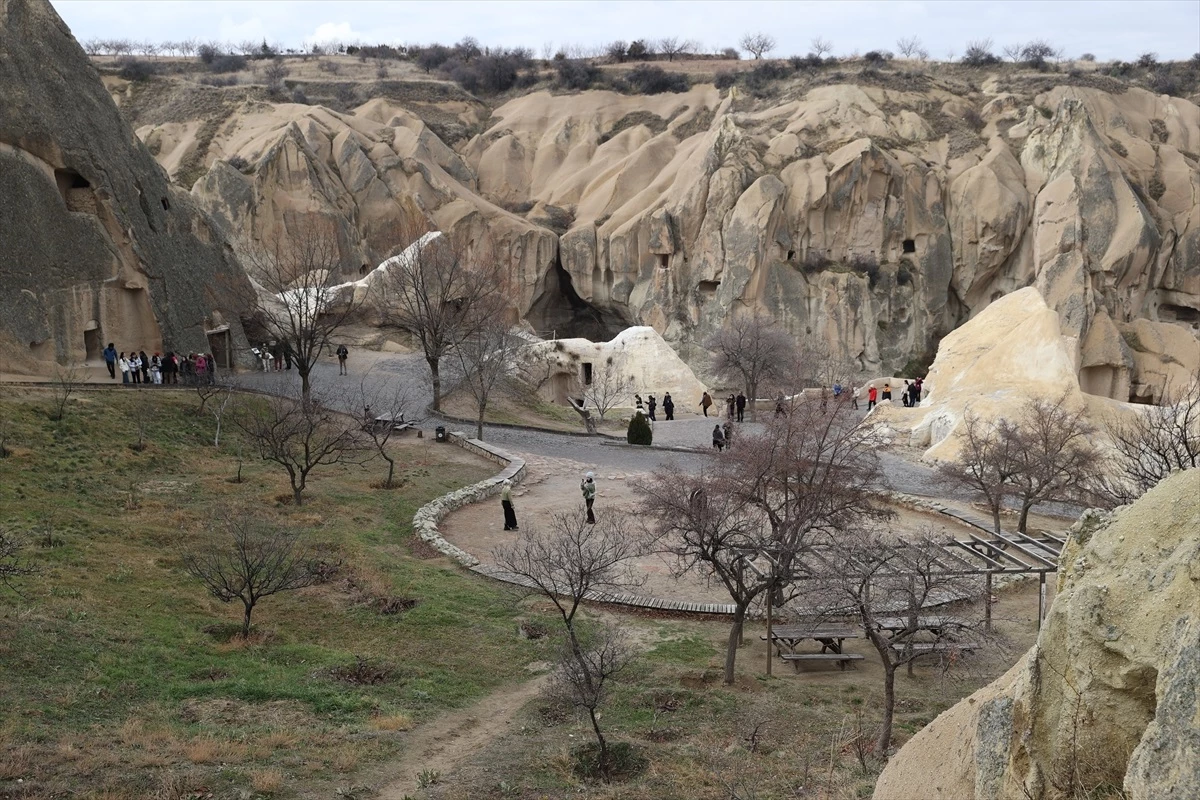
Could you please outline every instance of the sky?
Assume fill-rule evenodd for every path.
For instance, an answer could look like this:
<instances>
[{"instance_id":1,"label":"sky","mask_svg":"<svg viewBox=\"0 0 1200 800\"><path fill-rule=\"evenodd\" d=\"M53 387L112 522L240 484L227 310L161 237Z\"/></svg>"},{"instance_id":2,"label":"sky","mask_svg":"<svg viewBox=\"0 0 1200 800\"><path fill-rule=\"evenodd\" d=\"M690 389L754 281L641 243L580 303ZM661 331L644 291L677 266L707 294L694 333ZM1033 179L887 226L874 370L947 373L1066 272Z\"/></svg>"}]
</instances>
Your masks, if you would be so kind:
<instances>
[{"instance_id":1,"label":"sky","mask_svg":"<svg viewBox=\"0 0 1200 800\"><path fill-rule=\"evenodd\" d=\"M50 0L78 39L111 38L162 41L192 38L236 42L250 39L292 46L319 41L378 43L453 43L468 35L489 46L526 46L539 56L546 45L600 45L613 40L654 39L670 36L696 40L712 50L735 45L743 33L765 31L778 41L774 56L805 54L818 36L832 43L835 56L877 49L895 50L898 37L917 36L934 60L961 55L968 41L991 37L997 47L1042 37L1072 57L1091 52L1100 60L1130 60L1149 50L1163 59L1186 59L1200 50L1200 0L722 0L437 0L433 2L324 0Z\"/></svg>"}]
</instances>

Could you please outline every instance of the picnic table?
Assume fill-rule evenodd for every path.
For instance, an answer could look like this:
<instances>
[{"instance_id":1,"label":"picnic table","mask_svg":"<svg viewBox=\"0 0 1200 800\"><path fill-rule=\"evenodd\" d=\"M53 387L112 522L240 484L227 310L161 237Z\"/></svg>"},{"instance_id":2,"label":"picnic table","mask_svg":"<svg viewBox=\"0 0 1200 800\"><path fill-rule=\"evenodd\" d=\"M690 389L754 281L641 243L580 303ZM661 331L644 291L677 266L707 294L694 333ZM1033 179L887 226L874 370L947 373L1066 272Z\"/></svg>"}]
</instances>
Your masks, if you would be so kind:
<instances>
[{"instance_id":1,"label":"picnic table","mask_svg":"<svg viewBox=\"0 0 1200 800\"><path fill-rule=\"evenodd\" d=\"M828 624L824 625L801 624L803 625L772 625L771 639L777 653L783 660L790 661L798 673L800 661L836 661L840 669L844 669L846 664L864 657L860 654L845 653L843 649L845 639L860 638L861 634L855 629L845 625ZM801 653L796 651L797 646L808 639L821 643L820 653ZM765 635L759 638L766 639Z\"/></svg>"},{"instance_id":2,"label":"picnic table","mask_svg":"<svg viewBox=\"0 0 1200 800\"><path fill-rule=\"evenodd\" d=\"M383 414L376 416L370 418L369 425L375 430L384 430L391 429L397 432L401 432L415 427L412 423L405 421L403 412L398 414Z\"/></svg>"},{"instance_id":3,"label":"picnic table","mask_svg":"<svg viewBox=\"0 0 1200 800\"><path fill-rule=\"evenodd\" d=\"M918 616L916 619L915 632L927 631L939 638L950 632L968 627L968 623L959 617L940 615L932 616ZM911 621L909 617L886 617L875 620L877 627L884 632L893 636L899 634L908 629Z\"/></svg>"}]
</instances>

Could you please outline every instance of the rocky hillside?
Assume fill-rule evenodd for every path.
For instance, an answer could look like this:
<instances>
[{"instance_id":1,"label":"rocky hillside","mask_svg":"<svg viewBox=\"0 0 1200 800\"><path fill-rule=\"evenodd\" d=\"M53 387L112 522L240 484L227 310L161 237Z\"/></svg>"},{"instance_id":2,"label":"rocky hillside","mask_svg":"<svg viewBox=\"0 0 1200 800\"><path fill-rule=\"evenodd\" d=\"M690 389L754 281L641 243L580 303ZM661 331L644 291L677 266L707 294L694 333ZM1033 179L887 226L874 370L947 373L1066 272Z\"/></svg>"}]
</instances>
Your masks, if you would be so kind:
<instances>
[{"instance_id":1,"label":"rocky hillside","mask_svg":"<svg viewBox=\"0 0 1200 800\"><path fill-rule=\"evenodd\" d=\"M1155 381L1140 374L1134 356L1169 341L1193 349L1200 322L1200 110L1192 102L1097 79L1056 86L1053 74L975 71L974 78L872 70L783 83L770 99L700 83L685 92L635 96L606 91L534 91L487 110L479 101L374 99L344 112L247 96L246 89L188 87L189 106L218 109L170 119L140 104L138 133L166 167L196 180L191 192L245 247L315 210L342 225L347 271L374 264L393 243L391 222L399 215L426 214L440 227L496 237L520 284L519 309L537 330L594 336L628 324L651 324L695 363L702 359L698 344L735 309L762 306L799 339L825 341L852 369L891 375L999 296L1028 285L1037 286L1060 317L1089 392L1124 399L1154 396ZM447 145L434 130L478 131Z\"/></svg>"},{"instance_id":2,"label":"rocky hillside","mask_svg":"<svg viewBox=\"0 0 1200 800\"><path fill-rule=\"evenodd\" d=\"M55 366L97 358L110 340L121 350L213 350L204 332L228 323L234 347L244 344L239 321L239 296L250 287L239 265L190 194L173 185L121 117L96 71L46 0L5 0L0 6L0 240L0 372L51 373Z\"/></svg>"},{"instance_id":3,"label":"rocky hillside","mask_svg":"<svg viewBox=\"0 0 1200 800\"><path fill-rule=\"evenodd\" d=\"M918 786L922 797L988 800L1114 796L1122 789L1129 800L1185 800L1200 796L1200 727L1197 723L1197 701L1200 685L1200 477L1194 470L1174 474L1133 504L1110 515L1087 516L1075 526L1061 560L1058 591L1036 645L1009 673L939 716L900 750L880 776L874 797L878 800L909 800Z\"/></svg>"}]
</instances>

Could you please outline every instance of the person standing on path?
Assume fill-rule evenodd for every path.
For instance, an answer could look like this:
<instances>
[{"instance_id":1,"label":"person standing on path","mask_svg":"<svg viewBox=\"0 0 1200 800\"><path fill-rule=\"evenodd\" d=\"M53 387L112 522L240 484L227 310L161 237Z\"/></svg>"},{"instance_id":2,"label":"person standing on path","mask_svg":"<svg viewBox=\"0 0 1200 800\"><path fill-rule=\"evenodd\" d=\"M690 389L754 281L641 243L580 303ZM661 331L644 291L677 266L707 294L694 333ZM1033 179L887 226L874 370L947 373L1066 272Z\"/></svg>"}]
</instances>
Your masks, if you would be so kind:
<instances>
[{"instance_id":1,"label":"person standing on path","mask_svg":"<svg viewBox=\"0 0 1200 800\"><path fill-rule=\"evenodd\" d=\"M868 400L867 411L869 412L876 405L878 394L876 387L872 384L868 389Z\"/></svg>"},{"instance_id":2,"label":"person standing on path","mask_svg":"<svg viewBox=\"0 0 1200 800\"><path fill-rule=\"evenodd\" d=\"M665 415L665 419L672 422L673 418L674 404L669 392L667 392L664 397L663 402L663 408Z\"/></svg>"},{"instance_id":3,"label":"person standing on path","mask_svg":"<svg viewBox=\"0 0 1200 800\"><path fill-rule=\"evenodd\" d=\"M720 452L722 451L725 444L725 437L720 424L714 426L712 434L712 447Z\"/></svg>"},{"instance_id":4,"label":"person standing on path","mask_svg":"<svg viewBox=\"0 0 1200 800\"><path fill-rule=\"evenodd\" d=\"M348 375L346 364L348 356L348 348L343 344L338 346L336 353L339 364L339 375Z\"/></svg>"},{"instance_id":5,"label":"person standing on path","mask_svg":"<svg viewBox=\"0 0 1200 800\"><path fill-rule=\"evenodd\" d=\"M130 379L129 364L125 353L121 352L117 361L118 367L122 375L122 380L123 384L130 384Z\"/></svg>"},{"instance_id":6,"label":"person standing on path","mask_svg":"<svg viewBox=\"0 0 1200 800\"><path fill-rule=\"evenodd\" d=\"M891 388L889 383L885 383L882 392L881 400L892 400L892 395Z\"/></svg>"},{"instance_id":7,"label":"person standing on path","mask_svg":"<svg viewBox=\"0 0 1200 800\"><path fill-rule=\"evenodd\" d=\"M735 400L737 416L737 422L742 423L744 420L744 415L747 399L743 393L739 392Z\"/></svg>"},{"instance_id":8,"label":"person standing on path","mask_svg":"<svg viewBox=\"0 0 1200 800\"><path fill-rule=\"evenodd\" d=\"M725 446L727 450L732 448L733 430L732 421L726 420L722 427L725 441Z\"/></svg>"},{"instance_id":9,"label":"person standing on path","mask_svg":"<svg viewBox=\"0 0 1200 800\"><path fill-rule=\"evenodd\" d=\"M850 392L850 397L852 405L852 409L858 410L858 392L859 390L857 386L853 386Z\"/></svg>"},{"instance_id":10,"label":"person standing on path","mask_svg":"<svg viewBox=\"0 0 1200 800\"><path fill-rule=\"evenodd\" d=\"M649 420L652 422L656 421L656 414L657 402L653 394L649 395L647 403Z\"/></svg>"},{"instance_id":11,"label":"person standing on path","mask_svg":"<svg viewBox=\"0 0 1200 800\"><path fill-rule=\"evenodd\" d=\"M136 351L130 351L127 361L131 382L140 386L141 380L141 364Z\"/></svg>"},{"instance_id":12,"label":"person standing on path","mask_svg":"<svg viewBox=\"0 0 1200 800\"><path fill-rule=\"evenodd\" d=\"M519 530L511 495L511 480L507 479L503 481L503 487L501 491L501 502L503 510L505 522L504 531L514 531Z\"/></svg>"},{"instance_id":13,"label":"person standing on path","mask_svg":"<svg viewBox=\"0 0 1200 800\"><path fill-rule=\"evenodd\" d=\"M706 390L702 395L702 398L700 402L705 417L708 417L708 409L713 403L712 398Z\"/></svg>"},{"instance_id":14,"label":"person standing on path","mask_svg":"<svg viewBox=\"0 0 1200 800\"><path fill-rule=\"evenodd\" d=\"M726 418L730 420L734 419L736 402L735 396L731 394L726 401Z\"/></svg>"},{"instance_id":15,"label":"person standing on path","mask_svg":"<svg viewBox=\"0 0 1200 800\"><path fill-rule=\"evenodd\" d=\"M103 358L111 378L115 380L116 376L116 363L118 355L113 343L110 342L103 351Z\"/></svg>"},{"instance_id":16,"label":"person standing on path","mask_svg":"<svg viewBox=\"0 0 1200 800\"><path fill-rule=\"evenodd\" d=\"M594 473L589 471L581 482L581 492L586 506L587 516L587 522L590 524L595 524L595 518L593 510L593 506L596 493L596 485L594 479Z\"/></svg>"}]
</instances>

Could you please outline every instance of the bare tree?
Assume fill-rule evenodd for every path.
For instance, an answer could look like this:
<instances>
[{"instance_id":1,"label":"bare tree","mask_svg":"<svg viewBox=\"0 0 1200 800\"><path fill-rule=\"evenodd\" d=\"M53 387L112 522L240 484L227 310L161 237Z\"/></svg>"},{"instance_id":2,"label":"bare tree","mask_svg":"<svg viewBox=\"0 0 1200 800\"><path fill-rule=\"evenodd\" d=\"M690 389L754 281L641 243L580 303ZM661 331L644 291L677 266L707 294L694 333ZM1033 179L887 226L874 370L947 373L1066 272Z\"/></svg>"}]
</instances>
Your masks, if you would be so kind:
<instances>
[{"instance_id":1,"label":"bare tree","mask_svg":"<svg viewBox=\"0 0 1200 800\"><path fill-rule=\"evenodd\" d=\"M897 40L897 50L906 58L915 58L922 49L922 44L920 39L914 35L909 37L903 37Z\"/></svg>"},{"instance_id":2,"label":"bare tree","mask_svg":"<svg viewBox=\"0 0 1200 800\"><path fill-rule=\"evenodd\" d=\"M380 266L379 293L380 314L384 324L409 331L417 338L430 371L433 391L432 409L440 411L442 398L440 363L492 316L497 296L502 295L503 273L486 244L471 247L438 232L421 232L415 226L406 226L399 233L408 246Z\"/></svg>"},{"instance_id":3,"label":"bare tree","mask_svg":"<svg viewBox=\"0 0 1200 800\"><path fill-rule=\"evenodd\" d=\"M1044 40L1038 39L1027 43L1020 49L1020 59L1029 66L1040 69L1044 67L1048 60L1061 58L1062 51ZM1007 56L1007 48L1005 52Z\"/></svg>"},{"instance_id":4,"label":"bare tree","mask_svg":"<svg viewBox=\"0 0 1200 800\"><path fill-rule=\"evenodd\" d=\"M502 317L498 315L490 317L471 331L459 344L456 351L463 375L462 385L474 399L477 411L476 426L476 438L482 440L484 420L488 404L494 390L514 371L514 357L521 344L519 340L510 335L509 326L504 323Z\"/></svg>"},{"instance_id":5,"label":"bare tree","mask_svg":"<svg viewBox=\"0 0 1200 800\"><path fill-rule=\"evenodd\" d=\"M388 474L382 485L383 489L390 489L394 487L395 460L389 451L388 445L398 428L397 422L403 417L405 410L412 400L412 394L407 387L393 388L385 383L376 383L377 388L368 389L368 381L372 378L370 368L359 383L358 403L363 409L363 425L365 433L378 454L388 465ZM377 423L375 419L384 418L385 423Z\"/></svg>"},{"instance_id":6,"label":"bare tree","mask_svg":"<svg viewBox=\"0 0 1200 800\"><path fill-rule=\"evenodd\" d=\"M575 708L587 713L597 740L597 770L603 780L609 778L612 765L607 740L599 724L599 710L609 695L613 683L634 659L634 651L622 631L612 623L601 625L599 630L583 638L578 651L569 645L561 650L552 691Z\"/></svg>"},{"instance_id":7,"label":"bare tree","mask_svg":"<svg viewBox=\"0 0 1200 800\"><path fill-rule=\"evenodd\" d=\"M218 385L218 392L213 405L209 410L215 421L214 448L219 448L223 422L226 411L230 406L234 397L234 393L230 387L222 385Z\"/></svg>"},{"instance_id":8,"label":"bare tree","mask_svg":"<svg viewBox=\"0 0 1200 800\"><path fill-rule=\"evenodd\" d=\"M1001 49L1002 54L1011 61L1015 63L1021 58L1022 45L1019 43L1004 45Z\"/></svg>"},{"instance_id":9,"label":"bare tree","mask_svg":"<svg viewBox=\"0 0 1200 800\"><path fill-rule=\"evenodd\" d=\"M53 400L50 416L51 420L60 422L65 419L67 406L71 397L78 391L80 385L83 381L83 371L77 363L73 362L66 365L56 365L54 377L51 382L51 389Z\"/></svg>"},{"instance_id":10,"label":"bare tree","mask_svg":"<svg viewBox=\"0 0 1200 800\"><path fill-rule=\"evenodd\" d=\"M203 584L210 594L225 603L240 600L244 608L241 637L249 637L252 612L261 599L282 592L303 588L318 582L318 574L311 568L312 558L308 550L301 546L297 535L289 531L275 529L245 513L235 514L224 514L218 525L219 532L230 537L228 541L184 553L182 559L185 571Z\"/></svg>"},{"instance_id":11,"label":"bare tree","mask_svg":"<svg viewBox=\"0 0 1200 800\"><path fill-rule=\"evenodd\" d=\"M1105 494L1115 503L1130 503L1174 471L1200 467L1200 370L1185 385L1177 387L1166 384L1163 388L1160 405L1134 406L1129 417L1111 426L1110 433L1115 453L1112 461L1112 477L1105 481Z\"/></svg>"},{"instance_id":12,"label":"bare tree","mask_svg":"<svg viewBox=\"0 0 1200 800\"><path fill-rule=\"evenodd\" d=\"M614 408L631 394L634 384L633 376L628 373L625 354L618 352L610 355L600 362L592 365L590 383L585 383L583 390L584 403L594 406L601 420Z\"/></svg>"},{"instance_id":13,"label":"bare tree","mask_svg":"<svg viewBox=\"0 0 1200 800\"><path fill-rule=\"evenodd\" d=\"M609 764L608 745L600 726L597 710L604 697L606 687L628 660L628 651L614 635L606 633L596 642L587 642L576 626L576 616L583 601L595 593L637 587L643 582L629 569L631 560L644 552L640 537L631 535L626 520L618 515L605 515L597 524L588 524L582 511L555 514L547 532L525 529L514 543L498 547L494 554L496 563L522 583L548 599L559 612L566 634L567 651L561 671L562 678L570 690L568 696L576 706L588 712L597 741L601 774L607 775Z\"/></svg>"},{"instance_id":14,"label":"bare tree","mask_svg":"<svg viewBox=\"0 0 1200 800\"><path fill-rule=\"evenodd\" d=\"M739 41L741 49L753 55L756 60L761 59L775 48L776 44L776 40L768 34L761 32L744 34Z\"/></svg>"},{"instance_id":15,"label":"bare tree","mask_svg":"<svg viewBox=\"0 0 1200 800\"><path fill-rule=\"evenodd\" d=\"M742 380L750 403L751 421L756 420L756 401L758 388L765 381L786 379L788 367L795 363L795 346L791 338L766 315L756 311L751 314L736 315L727 326L710 337L704 345L711 354L711 367L715 374L727 380Z\"/></svg>"},{"instance_id":16,"label":"bare tree","mask_svg":"<svg viewBox=\"0 0 1200 800\"><path fill-rule=\"evenodd\" d=\"M264 77L268 90L272 92L281 92L284 87L284 80L291 72L281 58L275 58L264 68Z\"/></svg>"},{"instance_id":17,"label":"bare tree","mask_svg":"<svg viewBox=\"0 0 1200 800\"><path fill-rule=\"evenodd\" d=\"M0 582L13 591L18 592L11 582L15 579L35 573L36 568L21 561L21 554L24 544L23 539L14 532L0 526Z\"/></svg>"},{"instance_id":18,"label":"bare tree","mask_svg":"<svg viewBox=\"0 0 1200 800\"><path fill-rule=\"evenodd\" d=\"M355 292L354 287L338 280L341 259L337 235L332 223L310 217L270 247L251 251L243 260L251 277L264 289L247 299L256 312L256 319L271 337L290 346L294 363L302 382L303 397L307 400L311 395L311 372L324 350L330 346L331 336L346 324L361 305L363 293Z\"/></svg>"},{"instance_id":19,"label":"bare tree","mask_svg":"<svg viewBox=\"0 0 1200 800\"><path fill-rule=\"evenodd\" d=\"M698 46L695 41L688 39L682 39L678 37L672 36L659 39L657 45L659 52L667 56L669 62L673 61L675 57L682 57L693 53L697 50Z\"/></svg>"},{"instance_id":20,"label":"bare tree","mask_svg":"<svg viewBox=\"0 0 1200 800\"><path fill-rule=\"evenodd\" d=\"M977 416L968 408L964 415L959 457L955 461L939 464L939 472L951 482L981 492L992 515L995 533L1001 534L1000 515L1005 499L1012 492L1012 477L1019 468L1018 455L1015 451L1017 440L1014 424L1002 418L991 425Z\"/></svg>"},{"instance_id":21,"label":"bare tree","mask_svg":"<svg viewBox=\"0 0 1200 800\"><path fill-rule=\"evenodd\" d=\"M907 540L899 540L874 531L856 527L827 538L819 548L821 570L814 570L803 583L799 601L822 617L855 617L878 654L884 669L884 692L881 727L874 748L882 759L890 749L895 705L895 677L898 667L911 664L919 656L931 651L956 658L962 648L976 648L980 634L971 623L955 623L940 630L939 640L923 647L915 639L924 632L918 618L927 607L954 597L970 596L973 592L972 577L946 571L939 557L944 555L940 543L929 530ZM882 622L883 617L897 617L908 622L904 628L890 633ZM971 642L964 642L960 634L967 629L974 631ZM940 638L948 633L955 641Z\"/></svg>"},{"instance_id":22,"label":"bare tree","mask_svg":"<svg viewBox=\"0 0 1200 800\"><path fill-rule=\"evenodd\" d=\"M1030 398L1023 405L1013 432L1017 438L1012 449L1015 465L1012 477L1013 493L1020 503L1018 531L1025 534L1029 512L1034 506L1049 500L1067 501L1081 498L1094 486L1100 470L1101 452L1096 443L1097 430L1087 421L1083 406L1071 410L1065 393L1053 401L1042 398Z\"/></svg>"},{"instance_id":23,"label":"bare tree","mask_svg":"<svg viewBox=\"0 0 1200 800\"><path fill-rule=\"evenodd\" d=\"M810 46L813 53L819 57L823 58L827 55L832 52L833 47L832 42L819 36L813 38L810 42Z\"/></svg>"},{"instance_id":24,"label":"bare tree","mask_svg":"<svg viewBox=\"0 0 1200 800\"><path fill-rule=\"evenodd\" d=\"M290 398L274 396L257 403L247 403L235 418L235 423L263 460L279 464L288 474L295 504L300 507L309 474L318 467L342 463L361 463L363 452L359 425L350 417L332 412L310 399L295 400Z\"/></svg>"}]
</instances>

